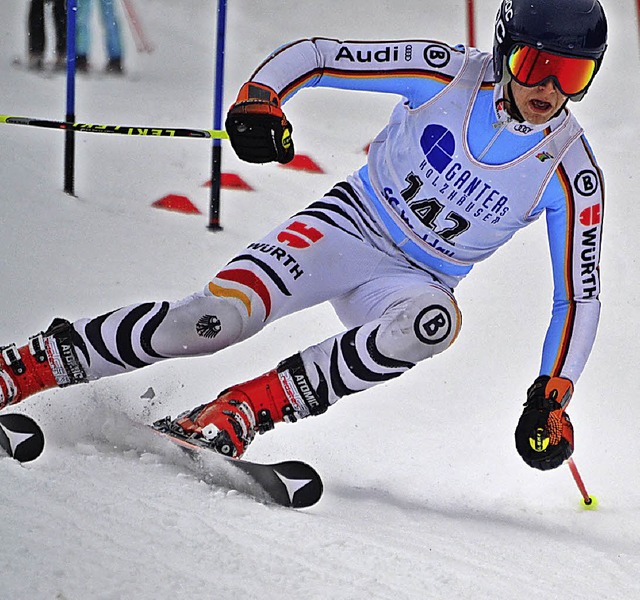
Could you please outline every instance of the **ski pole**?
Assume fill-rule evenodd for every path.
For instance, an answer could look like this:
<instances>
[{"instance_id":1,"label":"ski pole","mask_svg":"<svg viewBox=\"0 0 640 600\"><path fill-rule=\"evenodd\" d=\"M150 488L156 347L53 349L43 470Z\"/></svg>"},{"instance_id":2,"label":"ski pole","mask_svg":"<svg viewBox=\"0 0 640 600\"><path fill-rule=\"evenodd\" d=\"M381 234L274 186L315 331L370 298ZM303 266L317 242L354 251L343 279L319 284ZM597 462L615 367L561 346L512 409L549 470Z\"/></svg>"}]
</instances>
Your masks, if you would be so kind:
<instances>
[{"instance_id":1,"label":"ski pole","mask_svg":"<svg viewBox=\"0 0 640 600\"><path fill-rule=\"evenodd\" d=\"M228 139L228 134L223 130L176 128L130 126L124 125L109 125L78 123L5 115L0 115L0 123L21 125L69 131L73 130L81 132L115 134L134 136L165 137L197 138L202 139Z\"/></svg>"},{"instance_id":2,"label":"ski pole","mask_svg":"<svg viewBox=\"0 0 640 600\"><path fill-rule=\"evenodd\" d=\"M594 510L597 506L597 499L593 496L589 495L572 457L568 459L568 464L575 482L582 496L582 505L585 509Z\"/></svg>"}]
</instances>

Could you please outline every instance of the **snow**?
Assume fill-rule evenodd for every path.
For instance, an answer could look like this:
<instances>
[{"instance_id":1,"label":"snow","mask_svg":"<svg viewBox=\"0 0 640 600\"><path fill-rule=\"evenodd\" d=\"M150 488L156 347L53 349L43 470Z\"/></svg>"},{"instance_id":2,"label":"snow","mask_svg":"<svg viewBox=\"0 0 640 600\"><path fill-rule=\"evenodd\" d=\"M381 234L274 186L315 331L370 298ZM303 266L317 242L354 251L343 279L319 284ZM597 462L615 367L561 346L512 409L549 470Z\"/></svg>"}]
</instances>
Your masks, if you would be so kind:
<instances>
[{"instance_id":1,"label":"snow","mask_svg":"<svg viewBox=\"0 0 640 600\"><path fill-rule=\"evenodd\" d=\"M341 329L329 306L319 306L282 320L252 339L215 356L166 362L131 374L34 397L15 408L38 419L48 443L41 459L24 466L0 457L0 586L2 598L74 600L78 599L237 598L291 599L588 598L626 599L640 597L640 492L637 485L638 428L636 311L637 237L633 222L637 192L639 96L637 29L633 0L604 0L612 33L604 68L584 103L573 106L607 175L608 200L602 265L603 311L598 340L569 410L576 429L575 459L589 491L600 499L597 511L584 511L568 466L543 474L526 467L514 450L513 434L527 387L536 375L551 302L551 282L543 222L532 225L463 282L456 293L465 318L461 336L451 350L388 384L342 401L321 417L281 426L253 443L246 458L265 462L296 458L314 464L325 480L325 496L317 506L301 511L273 507L206 483L187 467L181 454L158 444L139 425L209 400L227 386L271 369L279 360ZM222 233L207 231L210 142L77 134L76 198L63 193L63 134L54 131L3 124L0 135L2 317L0 341L23 343L58 315L73 320L139 301L181 298L197 290L232 256L362 164L364 148L382 126L396 98L320 90L300 93L287 107L298 151L311 155L326 171L318 175L240 163L225 145L223 171L241 174L257 191L223 191ZM138 55L127 32L127 79L91 78L77 80L76 119L87 123L211 128L215 1L138 0L136 6L156 52ZM301 0L229 3L225 106L264 55L293 38L315 36L357 39L435 38L454 43L465 40L464 3L378 0L324 3ZM9 59L25 48L26 3L4 2L0 4L1 113L62 120L65 110L65 78L43 79L10 67ZM182 215L151 208L151 203L170 192L189 196L205 215ZM478 0L477 46L489 50L497 0ZM104 58L97 31L93 59L99 69Z\"/></svg>"}]
</instances>

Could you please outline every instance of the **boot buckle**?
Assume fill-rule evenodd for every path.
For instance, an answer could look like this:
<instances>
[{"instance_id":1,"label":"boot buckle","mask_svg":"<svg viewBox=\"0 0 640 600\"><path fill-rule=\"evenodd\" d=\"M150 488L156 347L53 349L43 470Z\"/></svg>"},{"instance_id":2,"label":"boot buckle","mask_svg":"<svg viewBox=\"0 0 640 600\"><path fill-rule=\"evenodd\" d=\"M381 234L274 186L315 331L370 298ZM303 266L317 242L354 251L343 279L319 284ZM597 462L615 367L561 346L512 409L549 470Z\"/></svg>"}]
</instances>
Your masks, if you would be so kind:
<instances>
[{"instance_id":1,"label":"boot buckle","mask_svg":"<svg viewBox=\"0 0 640 600\"><path fill-rule=\"evenodd\" d=\"M35 359L37 363L42 363L47 361L47 356L45 346L44 337L42 333L36 335L29 338L29 344L28 344L30 352Z\"/></svg>"},{"instance_id":2,"label":"boot buckle","mask_svg":"<svg viewBox=\"0 0 640 600\"><path fill-rule=\"evenodd\" d=\"M215 437L220 433L220 429L211 423L202 428L201 434L203 438L209 442L215 439Z\"/></svg>"},{"instance_id":3,"label":"boot buckle","mask_svg":"<svg viewBox=\"0 0 640 600\"><path fill-rule=\"evenodd\" d=\"M10 345L2 348L1 352L2 358L6 365L9 366L15 375L23 375L26 371L26 367L21 357L15 344Z\"/></svg>"},{"instance_id":4,"label":"boot buckle","mask_svg":"<svg viewBox=\"0 0 640 600\"><path fill-rule=\"evenodd\" d=\"M260 409L256 415L257 419L256 429L262 434L273 429L275 425L271 415L270 411L266 409Z\"/></svg>"}]
</instances>

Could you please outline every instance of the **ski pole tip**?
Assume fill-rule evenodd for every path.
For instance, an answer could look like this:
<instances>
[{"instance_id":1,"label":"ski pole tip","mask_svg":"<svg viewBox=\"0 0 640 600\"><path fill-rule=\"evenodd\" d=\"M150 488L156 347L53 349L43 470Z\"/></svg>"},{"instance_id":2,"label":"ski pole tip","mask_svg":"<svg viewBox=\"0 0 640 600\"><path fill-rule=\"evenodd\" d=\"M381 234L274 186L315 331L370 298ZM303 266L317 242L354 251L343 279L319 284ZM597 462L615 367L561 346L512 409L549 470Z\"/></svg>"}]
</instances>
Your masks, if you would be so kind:
<instances>
[{"instance_id":1,"label":"ski pole tip","mask_svg":"<svg viewBox=\"0 0 640 600\"><path fill-rule=\"evenodd\" d=\"M590 495L586 498L582 498L581 505L584 510L596 510L598 506L598 499L594 496Z\"/></svg>"}]
</instances>

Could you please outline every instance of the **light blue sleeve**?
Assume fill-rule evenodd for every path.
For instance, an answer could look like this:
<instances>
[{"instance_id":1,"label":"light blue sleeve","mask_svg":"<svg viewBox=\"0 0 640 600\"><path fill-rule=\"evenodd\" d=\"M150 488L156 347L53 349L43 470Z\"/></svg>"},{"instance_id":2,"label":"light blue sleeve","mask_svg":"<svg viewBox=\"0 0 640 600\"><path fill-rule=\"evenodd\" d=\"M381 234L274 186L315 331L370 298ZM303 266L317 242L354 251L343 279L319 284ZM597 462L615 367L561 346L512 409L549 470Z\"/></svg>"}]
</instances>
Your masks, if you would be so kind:
<instances>
[{"instance_id":1,"label":"light blue sleeve","mask_svg":"<svg viewBox=\"0 0 640 600\"><path fill-rule=\"evenodd\" d=\"M604 208L604 179L586 140L583 136L566 154L549 184L540 203L546 211L547 230L551 257L554 287L552 315L543 346L540 374L565 377L576 383L584 368L594 343L600 315L600 254Z\"/></svg>"},{"instance_id":2,"label":"light blue sleeve","mask_svg":"<svg viewBox=\"0 0 640 600\"><path fill-rule=\"evenodd\" d=\"M546 219L548 240L552 265L553 287L553 303L552 314L543 347L541 366L540 374L553 374L556 360L563 342L563 333L573 299L569 297L566 282L566 254L567 232L569 228L565 197L557 173L549 183L538 206L538 212L546 208Z\"/></svg>"}]
</instances>

